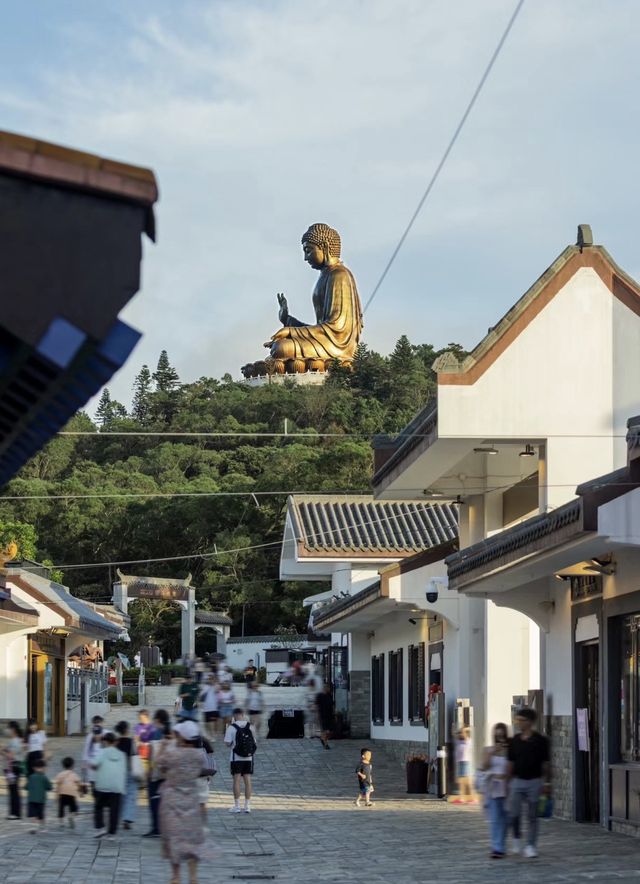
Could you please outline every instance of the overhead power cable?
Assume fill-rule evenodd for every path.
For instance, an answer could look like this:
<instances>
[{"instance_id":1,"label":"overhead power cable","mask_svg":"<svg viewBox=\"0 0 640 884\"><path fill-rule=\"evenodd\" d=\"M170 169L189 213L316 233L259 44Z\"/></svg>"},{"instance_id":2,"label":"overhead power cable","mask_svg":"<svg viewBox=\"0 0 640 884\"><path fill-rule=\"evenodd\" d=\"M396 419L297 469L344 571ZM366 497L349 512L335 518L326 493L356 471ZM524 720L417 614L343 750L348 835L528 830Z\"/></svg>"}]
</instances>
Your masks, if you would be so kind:
<instances>
[{"instance_id":1,"label":"overhead power cable","mask_svg":"<svg viewBox=\"0 0 640 884\"><path fill-rule=\"evenodd\" d=\"M371 489L360 490L322 491L314 492L290 490L266 491L176 492L110 492L26 495L12 495L0 496L0 504L4 501L63 500L128 499L212 498L266 496L321 496L342 497L372 495ZM467 485L461 479L457 485L437 486L432 493L424 493L429 489L409 488L401 488L402 495L413 494L415 498L406 498L407 502L418 502L445 503L449 500L456 502L457 497L508 490L527 478L523 476L507 483L496 485ZM582 483L575 481L562 483L545 483L544 488L573 488ZM612 483L619 487L637 487L637 483L631 482Z\"/></svg>"},{"instance_id":2,"label":"overhead power cable","mask_svg":"<svg viewBox=\"0 0 640 884\"><path fill-rule=\"evenodd\" d=\"M524 4L524 0L518 0L517 4L497 45L451 138L440 161L437 166L418 204L365 305L363 312L366 312L376 296L390 269L427 200L477 100L517 18Z\"/></svg>"},{"instance_id":3,"label":"overhead power cable","mask_svg":"<svg viewBox=\"0 0 640 884\"><path fill-rule=\"evenodd\" d=\"M55 435L99 439L107 439L111 437L161 437L171 438L175 437L212 438L285 438L289 440L314 440L323 438L354 439L372 439L381 435L386 435L395 440L402 441L415 438L428 438L432 433L392 433L388 434L376 433L351 433L345 432L333 433L310 430L295 432L277 432L215 431L199 432L177 431L60 431ZM495 441L482 434L448 434L446 438L452 440L464 439L481 440L487 443L502 444L524 441L522 434L503 434ZM539 437L533 436L528 437L535 443L535 438L553 439L557 438L578 439L597 439L626 438L626 433L615 434L555 433L543 433Z\"/></svg>"}]
</instances>

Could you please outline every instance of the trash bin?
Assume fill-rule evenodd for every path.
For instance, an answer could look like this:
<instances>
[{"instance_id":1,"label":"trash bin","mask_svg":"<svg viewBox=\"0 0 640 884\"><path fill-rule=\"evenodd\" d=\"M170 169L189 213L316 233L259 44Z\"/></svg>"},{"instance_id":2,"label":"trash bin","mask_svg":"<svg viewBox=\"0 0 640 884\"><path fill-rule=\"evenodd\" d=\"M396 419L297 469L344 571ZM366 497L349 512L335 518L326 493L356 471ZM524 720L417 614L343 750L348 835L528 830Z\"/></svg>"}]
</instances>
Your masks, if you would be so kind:
<instances>
[{"instance_id":1,"label":"trash bin","mask_svg":"<svg viewBox=\"0 0 640 884\"><path fill-rule=\"evenodd\" d=\"M304 714L303 710L286 709L284 710L275 710L269 718L267 739L291 739L304 738Z\"/></svg>"},{"instance_id":2,"label":"trash bin","mask_svg":"<svg viewBox=\"0 0 640 884\"><path fill-rule=\"evenodd\" d=\"M423 759L413 759L406 762L407 793L414 794L425 794L428 790L428 773L429 769L428 762Z\"/></svg>"}]
</instances>

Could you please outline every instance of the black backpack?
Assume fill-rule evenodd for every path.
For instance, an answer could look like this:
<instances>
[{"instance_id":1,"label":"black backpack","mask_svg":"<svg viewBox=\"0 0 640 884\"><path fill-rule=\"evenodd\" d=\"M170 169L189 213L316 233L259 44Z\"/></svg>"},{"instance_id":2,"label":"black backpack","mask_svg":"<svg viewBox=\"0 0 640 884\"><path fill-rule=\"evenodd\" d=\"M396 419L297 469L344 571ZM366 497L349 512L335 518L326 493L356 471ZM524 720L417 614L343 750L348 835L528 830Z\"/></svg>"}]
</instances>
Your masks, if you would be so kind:
<instances>
[{"instance_id":1,"label":"black backpack","mask_svg":"<svg viewBox=\"0 0 640 884\"><path fill-rule=\"evenodd\" d=\"M249 758L253 756L257 748L257 745L248 722L242 727L235 723L233 725L236 731L235 744L233 750L234 754L242 758Z\"/></svg>"}]
</instances>

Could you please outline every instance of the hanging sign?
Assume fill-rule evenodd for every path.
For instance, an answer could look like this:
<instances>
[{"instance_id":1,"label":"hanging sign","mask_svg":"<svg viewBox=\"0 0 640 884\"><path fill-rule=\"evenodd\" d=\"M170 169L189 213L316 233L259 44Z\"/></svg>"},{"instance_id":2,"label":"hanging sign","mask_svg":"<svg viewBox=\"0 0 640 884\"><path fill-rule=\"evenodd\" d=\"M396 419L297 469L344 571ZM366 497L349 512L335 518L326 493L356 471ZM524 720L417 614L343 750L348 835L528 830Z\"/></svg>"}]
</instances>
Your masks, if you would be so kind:
<instances>
[{"instance_id":1,"label":"hanging sign","mask_svg":"<svg viewBox=\"0 0 640 884\"><path fill-rule=\"evenodd\" d=\"M576 711L578 748L579 751L590 752L589 727L588 712L588 708L577 708Z\"/></svg>"}]
</instances>

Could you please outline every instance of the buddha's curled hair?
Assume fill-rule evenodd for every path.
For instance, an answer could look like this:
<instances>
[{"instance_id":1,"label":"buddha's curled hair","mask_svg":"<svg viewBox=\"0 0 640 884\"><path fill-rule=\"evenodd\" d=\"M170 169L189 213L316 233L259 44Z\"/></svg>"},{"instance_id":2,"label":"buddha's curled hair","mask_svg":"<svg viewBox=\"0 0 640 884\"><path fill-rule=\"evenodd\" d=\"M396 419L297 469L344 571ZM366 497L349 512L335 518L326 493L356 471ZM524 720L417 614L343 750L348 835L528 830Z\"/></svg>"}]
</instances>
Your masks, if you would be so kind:
<instances>
[{"instance_id":1,"label":"buddha's curled hair","mask_svg":"<svg viewBox=\"0 0 640 884\"><path fill-rule=\"evenodd\" d=\"M328 225L323 223L315 223L310 226L303 236L301 241L303 244L307 242L317 246L322 247L326 244L330 255L336 258L340 258L341 252L341 242L339 233Z\"/></svg>"}]
</instances>

